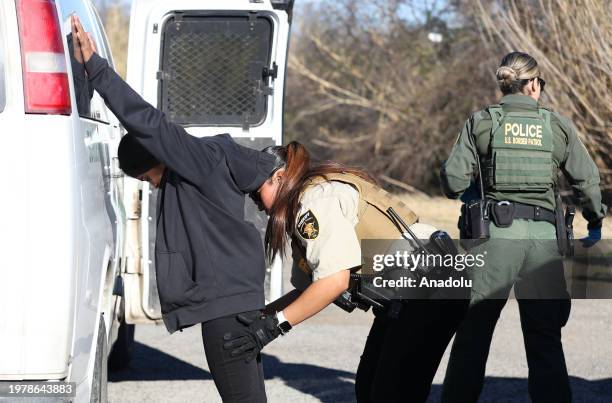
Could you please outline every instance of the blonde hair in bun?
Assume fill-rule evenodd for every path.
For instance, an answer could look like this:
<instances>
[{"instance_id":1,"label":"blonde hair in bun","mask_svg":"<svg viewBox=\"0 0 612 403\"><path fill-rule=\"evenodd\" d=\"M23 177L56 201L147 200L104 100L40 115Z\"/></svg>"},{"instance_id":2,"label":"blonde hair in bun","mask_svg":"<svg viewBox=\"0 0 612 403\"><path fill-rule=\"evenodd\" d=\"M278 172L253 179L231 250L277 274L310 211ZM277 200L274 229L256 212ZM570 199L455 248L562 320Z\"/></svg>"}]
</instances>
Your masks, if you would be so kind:
<instances>
[{"instance_id":1,"label":"blonde hair in bun","mask_svg":"<svg viewBox=\"0 0 612 403\"><path fill-rule=\"evenodd\" d=\"M519 52L513 52L504 56L496 73L498 84L500 89L504 95L517 93L521 92L528 81L539 76L540 72L537 62L533 57L525 53Z\"/></svg>"}]
</instances>

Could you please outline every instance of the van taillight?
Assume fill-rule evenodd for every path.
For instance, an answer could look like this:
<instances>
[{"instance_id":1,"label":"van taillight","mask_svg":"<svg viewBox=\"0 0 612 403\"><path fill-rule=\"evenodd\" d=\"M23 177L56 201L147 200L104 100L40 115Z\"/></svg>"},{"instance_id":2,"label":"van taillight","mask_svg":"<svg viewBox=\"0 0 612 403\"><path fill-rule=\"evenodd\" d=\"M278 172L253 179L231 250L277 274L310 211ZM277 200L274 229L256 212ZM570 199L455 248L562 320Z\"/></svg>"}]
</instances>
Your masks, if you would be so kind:
<instances>
[{"instance_id":1,"label":"van taillight","mask_svg":"<svg viewBox=\"0 0 612 403\"><path fill-rule=\"evenodd\" d=\"M70 90L61 30L54 0L16 0L19 28L24 87L25 109L26 113L71 114Z\"/></svg>"}]
</instances>

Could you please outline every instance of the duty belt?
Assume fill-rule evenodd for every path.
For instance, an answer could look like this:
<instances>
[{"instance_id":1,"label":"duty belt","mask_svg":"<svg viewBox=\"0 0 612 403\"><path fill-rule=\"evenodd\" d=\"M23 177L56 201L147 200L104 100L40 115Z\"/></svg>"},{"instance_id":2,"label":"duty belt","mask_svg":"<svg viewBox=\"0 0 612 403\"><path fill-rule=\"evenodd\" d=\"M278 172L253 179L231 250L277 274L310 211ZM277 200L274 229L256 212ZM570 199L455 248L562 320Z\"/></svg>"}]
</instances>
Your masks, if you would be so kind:
<instances>
[{"instance_id":1,"label":"duty belt","mask_svg":"<svg viewBox=\"0 0 612 403\"><path fill-rule=\"evenodd\" d=\"M555 225L556 222L555 213L547 209L537 206L508 201L497 201L491 200L491 204L489 204L489 210L494 209L496 205L514 205L512 217L514 219L526 219L536 221L545 221Z\"/></svg>"},{"instance_id":2,"label":"duty belt","mask_svg":"<svg viewBox=\"0 0 612 403\"><path fill-rule=\"evenodd\" d=\"M556 221L554 212L539 206L535 206L506 200L499 201L491 200L489 204L489 213L493 215L494 219L496 215L495 210L507 208L513 220L520 218L527 220L540 221L545 221L555 225Z\"/></svg>"},{"instance_id":3,"label":"duty belt","mask_svg":"<svg viewBox=\"0 0 612 403\"><path fill-rule=\"evenodd\" d=\"M542 207L515 203L515 219L519 218L522 219L530 219L536 221L546 221L554 225L556 221L555 214L551 211Z\"/></svg>"}]
</instances>

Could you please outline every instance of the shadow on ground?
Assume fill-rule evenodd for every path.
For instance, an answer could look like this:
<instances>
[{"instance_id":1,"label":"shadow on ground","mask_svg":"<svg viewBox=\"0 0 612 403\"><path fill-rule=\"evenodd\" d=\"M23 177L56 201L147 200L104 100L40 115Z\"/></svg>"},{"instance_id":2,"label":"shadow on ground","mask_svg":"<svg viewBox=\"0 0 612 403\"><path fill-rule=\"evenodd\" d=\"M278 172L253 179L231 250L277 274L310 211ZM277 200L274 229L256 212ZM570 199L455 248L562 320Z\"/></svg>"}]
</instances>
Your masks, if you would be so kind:
<instances>
[{"instance_id":1,"label":"shadow on ground","mask_svg":"<svg viewBox=\"0 0 612 403\"><path fill-rule=\"evenodd\" d=\"M355 374L351 372L322 367L310 364L288 363L284 363L274 356L263 354L263 360L265 379L280 379L288 386L301 392L312 396L324 403L342 403L354 401L354 380Z\"/></svg>"},{"instance_id":2,"label":"shadow on ground","mask_svg":"<svg viewBox=\"0 0 612 403\"><path fill-rule=\"evenodd\" d=\"M527 379L523 378L486 377L484 386L479 403L529 403ZM588 380L576 377L570 377L574 403L593 402L612 402L612 378L597 380ZM439 402L442 388L441 385L433 385L428 402L429 403Z\"/></svg>"},{"instance_id":3,"label":"shadow on ground","mask_svg":"<svg viewBox=\"0 0 612 403\"><path fill-rule=\"evenodd\" d=\"M108 379L110 382L133 381L190 380L208 380L212 379L211 375L208 371L161 351L138 342L134 342L131 362L128 368L122 370L111 372L109 370Z\"/></svg>"},{"instance_id":4,"label":"shadow on ground","mask_svg":"<svg viewBox=\"0 0 612 403\"><path fill-rule=\"evenodd\" d=\"M354 373L310 364L286 363L271 355L263 354L263 363L266 380L279 379L289 387L316 398L325 403L345 403L354 402ZM133 348L133 357L129 367L123 370L109 373L109 382L133 381L190 380L212 380L211 375L208 371L149 346L135 342ZM487 377L479 403L516 403L529 402L526 378ZM597 380L589 380L570 376L574 402L612 402L612 378ZM428 403L439 402L441 393L441 385L433 385ZM405 391L409 397L409 388Z\"/></svg>"}]
</instances>

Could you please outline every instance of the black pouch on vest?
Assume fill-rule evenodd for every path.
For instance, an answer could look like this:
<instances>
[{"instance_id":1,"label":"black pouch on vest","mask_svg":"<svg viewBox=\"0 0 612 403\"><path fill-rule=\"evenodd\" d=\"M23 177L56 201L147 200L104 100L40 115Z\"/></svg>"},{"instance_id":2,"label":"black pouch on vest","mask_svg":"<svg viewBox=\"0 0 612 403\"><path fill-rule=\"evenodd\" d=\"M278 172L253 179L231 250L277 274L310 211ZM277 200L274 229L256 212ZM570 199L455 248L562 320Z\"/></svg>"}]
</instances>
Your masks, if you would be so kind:
<instances>
[{"instance_id":1,"label":"black pouch on vest","mask_svg":"<svg viewBox=\"0 0 612 403\"><path fill-rule=\"evenodd\" d=\"M511 226L514 219L515 211L515 203L508 201L502 201L495 203L492 207L492 212L493 220L496 226L502 228L506 228Z\"/></svg>"}]
</instances>

